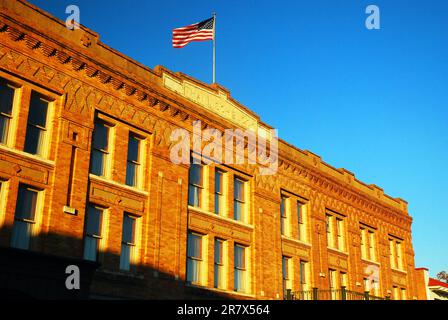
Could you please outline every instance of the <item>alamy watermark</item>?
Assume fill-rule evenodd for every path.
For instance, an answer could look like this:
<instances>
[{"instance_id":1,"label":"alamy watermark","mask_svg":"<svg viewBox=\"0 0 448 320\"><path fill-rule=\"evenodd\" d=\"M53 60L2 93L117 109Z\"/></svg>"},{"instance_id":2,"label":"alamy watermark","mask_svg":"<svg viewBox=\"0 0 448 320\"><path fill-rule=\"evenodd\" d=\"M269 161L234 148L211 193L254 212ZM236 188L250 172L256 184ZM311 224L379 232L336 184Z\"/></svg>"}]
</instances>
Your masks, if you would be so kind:
<instances>
[{"instance_id":1,"label":"alamy watermark","mask_svg":"<svg viewBox=\"0 0 448 320\"><path fill-rule=\"evenodd\" d=\"M266 129L255 131L251 129L242 130L240 129L227 129L223 132L214 128L210 128L203 130L201 121L194 121L192 135L188 130L180 128L171 131L170 140L173 144L170 150L170 159L175 164L190 164L191 160L190 154L196 155L192 159L193 163L197 164L202 163L209 164L213 163L230 165L237 164L245 164L258 165L259 175L272 175L276 173L278 169L278 139L276 130L272 129Z\"/></svg>"},{"instance_id":2,"label":"alamy watermark","mask_svg":"<svg viewBox=\"0 0 448 320\"><path fill-rule=\"evenodd\" d=\"M74 5L70 5L66 7L66 9L65 13L70 15L66 18L66 27L70 30L76 30L80 28L80 10L78 6Z\"/></svg>"},{"instance_id":3,"label":"alamy watermark","mask_svg":"<svg viewBox=\"0 0 448 320\"><path fill-rule=\"evenodd\" d=\"M365 25L367 29L372 30L377 30L381 29L380 12L380 10L378 6L374 5L370 5L366 7L365 13L370 15L366 18L365 23Z\"/></svg>"}]
</instances>

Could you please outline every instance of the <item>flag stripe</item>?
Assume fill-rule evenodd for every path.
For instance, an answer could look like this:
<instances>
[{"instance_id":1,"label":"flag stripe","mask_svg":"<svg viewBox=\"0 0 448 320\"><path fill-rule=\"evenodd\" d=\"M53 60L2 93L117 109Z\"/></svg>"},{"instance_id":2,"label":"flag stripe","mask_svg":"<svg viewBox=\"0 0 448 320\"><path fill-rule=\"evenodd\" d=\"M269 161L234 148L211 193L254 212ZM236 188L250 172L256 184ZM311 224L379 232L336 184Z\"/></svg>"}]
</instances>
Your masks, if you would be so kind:
<instances>
[{"instance_id":1,"label":"flag stripe","mask_svg":"<svg viewBox=\"0 0 448 320\"><path fill-rule=\"evenodd\" d=\"M190 42L195 41L201 41L214 40L214 18L212 18L191 25L179 28L173 29L173 35L172 42L174 48L182 48Z\"/></svg>"}]
</instances>

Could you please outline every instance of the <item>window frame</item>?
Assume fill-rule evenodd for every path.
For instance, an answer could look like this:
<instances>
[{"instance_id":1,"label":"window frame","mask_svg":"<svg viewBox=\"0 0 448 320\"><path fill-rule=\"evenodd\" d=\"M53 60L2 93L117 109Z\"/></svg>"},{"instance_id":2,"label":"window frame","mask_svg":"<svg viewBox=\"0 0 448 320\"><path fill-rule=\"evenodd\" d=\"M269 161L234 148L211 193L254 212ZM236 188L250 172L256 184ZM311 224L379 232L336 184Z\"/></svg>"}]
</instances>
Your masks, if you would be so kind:
<instances>
[{"instance_id":1,"label":"window frame","mask_svg":"<svg viewBox=\"0 0 448 320\"><path fill-rule=\"evenodd\" d=\"M214 213L219 216L224 216L225 204L226 199L225 194L225 185L224 180L226 175L225 171L219 168L215 167L214 178ZM217 189L217 176L220 176L220 189L219 191L215 190Z\"/></svg>"},{"instance_id":2,"label":"window frame","mask_svg":"<svg viewBox=\"0 0 448 320\"><path fill-rule=\"evenodd\" d=\"M234 176L234 183L233 202L233 206L234 210L233 215L233 219L240 222L247 223L247 216L246 212L247 208L246 209L247 202L246 197L247 197L246 193L247 185L248 181L243 178L239 176ZM241 195L242 193L242 199L238 199L236 196L236 187L237 181L241 183L242 190ZM237 204L240 204L241 208L240 216L238 220L237 215L236 208L238 207Z\"/></svg>"},{"instance_id":3,"label":"window frame","mask_svg":"<svg viewBox=\"0 0 448 320\"><path fill-rule=\"evenodd\" d=\"M55 99L51 97L32 88L30 91L30 98L28 106L28 114L26 124L25 140L24 141L23 150L25 153L43 158L47 157L49 147L49 143L51 128L51 115L54 108ZM30 123L30 118L33 99L36 95L36 99L40 99L46 103L45 128L38 124ZM36 153L33 153L26 149L30 130L29 131L30 127L34 128L39 130L40 136L40 142L37 147Z\"/></svg>"},{"instance_id":4,"label":"window frame","mask_svg":"<svg viewBox=\"0 0 448 320\"><path fill-rule=\"evenodd\" d=\"M115 125L99 117L97 117L94 122L94 128L92 134L92 138L89 173L99 177L106 178L110 178L110 165L112 150L111 151L113 142L111 138L112 138L112 131ZM107 141L107 149L100 149L95 147L95 129L96 125L102 125L107 131L106 137ZM102 155L102 173L103 174L99 175L93 171L93 164L94 158L93 153L96 152Z\"/></svg>"},{"instance_id":5,"label":"window frame","mask_svg":"<svg viewBox=\"0 0 448 320\"><path fill-rule=\"evenodd\" d=\"M280 210L280 220L281 228L280 226L282 236L288 236L288 210L290 198L289 197L285 195L281 195Z\"/></svg>"},{"instance_id":6,"label":"window frame","mask_svg":"<svg viewBox=\"0 0 448 320\"><path fill-rule=\"evenodd\" d=\"M214 241L214 282L213 284L215 289L226 289L225 280L225 240L219 238L215 238ZM220 248L220 261L217 261L216 256L217 243Z\"/></svg>"},{"instance_id":7,"label":"window frame","mask_svg":"<svg viewBox=\"0 0 448 320\"><path fill-rule=\"evenodd\" d=\"M246 293L249 291L248 286L248 277L247 254L248 246L242 245L244 244L234 243L234 291L237 292ZM237 266L235 262L236 261L235 256L236 258L236 249L238 248L242 249L243 257L242 262L245 264L242 266ZM240 285L241 288L242 289L238 290L237 285L237 279L236 275L237 273L241 273L242 277L241 276L242 282Z\"/></svg>"},{"instance_id":8,"label":"window frame","mask_svg":"<svg viewBox=\"0 0 448 320\"><path fill-rule=\"evenodd\" d=\"M37 188L32 185L25 183L19 183L17 191L16 202L10 241L10 246L14 248L25 250L32 250L32 238L36 233L36 229L39 223L39 216L42 209L41 204L42 199L44 190ZM22 187L28 191L35 193L35 202L33 215L32 219L25 218L21 218L17 217L18 203L21 197L20 193ZM25 223L27 228L26 235L26 248L18 246L13 244L15 240L14 234L17 227L16 223ZM4 182L2 179L2 188ZM23 241L21 239L21 244Z\"/></svg>"},{"instance_id":9,"label":"window frame","mask_svg":"<svg viewBox=\"0 0 448 320\"><path fill-rule=\"evenodd\" d=\"M14 123L15 119L16 105L18 101L18 95L21 89L21 86L5 78L0 76L0 86L5 85L3 86L8 87L13 90L12 96L11 107L11 113L9 114L5 113L0 110L0 117L6 118L7 126L5 130L5 137L2 139L1 135L4 133L0 133L0 144L6 146L10 146L11 142L13 139L13 131L15 126Z\"/></svg>"},{"instance_id":10,"label":"window frame","mask_svg":"<svg viewBox=\"0 0 448 320\"><path fill-rule=\"evenodd\" d=\"M83 259L89 261L98 262L100 259L100 255L101 243L104 238L104 230L105 216L106 208L97 205L93 203L88 203L86 207L85 225L84 229L83 246ZM100 234L99 235L95 234L89 234L88 232L89 224L88 226L90 213L89 210L90 208L100 211L99 225L98 229ZM86 258L86 242L87 238L93 239L96 244L96 251L95 260L90 259Z\"/></svg>"},{"instance_id":11,"label":"window frame","mask_svg":"<svg viewBox=\"0 0 448 320\"><path fill-rule=\"evenodd\" d=\"M136 251L138 246L137 241L138 222L139 217L132 214L128 212L123 213L122 236L121 242L120 265L120 270L123 271L132 272L136 270L135 259ZM127 218L133 221L132 238L133 242L125 242L123 238L124 238L124 219ZM123 256L123 246L128 247L129 251L129 257L126 257L129 261L126 262L129 266L128 270L121 267L125 262L122 262Z\"/></svg>"},{"instance_id":12,"label":"window frame","mask_svg":"<svg viewBox=\"0 0 448 320\"><path fill-rule=\"evenodd\" d=\"M132 187L137 188L141 187L141 182L142 154L142 148L145 138L138 134L130 130L128 134L127 158L126 165L127 163L126 169L125 185ZM130 160L129 155L130 149L129 149L131 138L135 139L137 142L137 160ZM128 165L135 165L133 180L133 184L128 184Z\"/></svg>"},{"instance_id":13,"label":"window frame","mask_svg":"<svg viewBox=\"0 0 448 320\"><path fill-rule=\"evenodd\" d=\"M192 160L190 162L189 174L188 187L188 205L197 208L203 208L204 199L203 195L205 188L204 184L205 184L204 170L205 168L204 164L202 162L196 163ZM200 185L192 182L191 175L191 170L194 168L199 168L200 170L200 179L199 179L201 183ZM197 204L191 202L191 194L192 190L197 190L197 194L198 199L197 200ZM195 198L192 200L196 200Z\"/></svg>"},{"instance_id":14,"label":"window frame","mask_svg":"<svg viewBox=\"0 0 448 320\"><path fill-rule=\"evenodd\" d=\"M199 285L199 286L203 285L204 259L204 243L205 235L199 233L194 231L188 231L187 236L187 259L186 278L186 282L193 285ZM190 242L191 236L198 237L200 240L200 250L199 248L200 257L192 256L190 256L189 252ZM197 281L195 281L191 279L189 279L190 273L190 271L188 267L190 259L193 263L198 265L198 277Z\"/></svg>"}]
</instances>

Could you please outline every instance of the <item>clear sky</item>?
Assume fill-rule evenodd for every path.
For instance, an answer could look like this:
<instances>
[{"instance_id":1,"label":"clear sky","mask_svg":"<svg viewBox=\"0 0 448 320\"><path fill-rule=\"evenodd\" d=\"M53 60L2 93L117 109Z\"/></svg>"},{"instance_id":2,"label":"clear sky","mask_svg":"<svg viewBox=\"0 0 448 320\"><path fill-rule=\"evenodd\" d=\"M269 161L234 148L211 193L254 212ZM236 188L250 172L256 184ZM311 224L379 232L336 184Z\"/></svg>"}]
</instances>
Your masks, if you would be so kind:
<instances>
[{"instance_id":1,"label":"clear sky","mask_svg":"<svg viewBox=\"0 0 448 320\"><path fill-rule=\"evenodd\" d=\"M233 0L146 1L90 0L31 0L32 3L64 20L66 5L77 4L81 11L81 23L99 34L101 41L149 67L160 64L174 71L180 71L206 82L211 82L212 55L211 42L192 43L181 49L172 49L170 30L209 18L213 11L217 11L217 81L231 91L233 97L261 116L262 120L278 129L280 137L302 149L307 149L319 155L332 166L345 168L355 173L360 180L380 186L391 196L403 198L409 202L409 211L413 218L413 241L417 267L429 267L432 275L448 268L447 234L448 230L448 141L448 0L293 0L289 1ZM372 3L381 9L381 30L367 30L365 26L365 8Z\"/></svg>"}]
</instances>

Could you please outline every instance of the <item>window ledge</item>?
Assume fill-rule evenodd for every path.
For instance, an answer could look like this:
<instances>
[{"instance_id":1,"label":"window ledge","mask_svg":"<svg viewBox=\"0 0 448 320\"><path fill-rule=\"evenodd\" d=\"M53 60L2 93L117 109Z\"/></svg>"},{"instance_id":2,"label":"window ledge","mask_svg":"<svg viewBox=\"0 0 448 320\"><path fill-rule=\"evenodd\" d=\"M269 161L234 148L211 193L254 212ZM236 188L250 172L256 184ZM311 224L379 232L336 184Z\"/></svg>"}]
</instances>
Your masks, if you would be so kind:
<instances>
[{"instance_id":1,"label":"window ledge","mask_svg":"<svg viewBox=\"0 0 448 320\"><path fill-rule=\"evenodd\" d=\"M204 210L200 208L195 207L188 205L188 209L193 211L213 217L221 220L239 225L243 227L248 228L252 230L254 229L254 226L253 225L242 222L232 219Z\"/></svg>"},{"instance_id":2,"label":"window ledge","mask_svg":"<svg viewBox=\"0 0 448 320\"><path fill-rule=\"evenodd\" d=\"M125 189L131 192L132 192L145 196L149 196L149 193L146 191L133 187L110 180L106 178L98 176L95 175L90 173L89 175L89 179L94 180L104 183L112 185L120 188Z\"/></svg>"},{"instance_id":3,"label":"window ledge","mask_svg":"<svg viewBox=\"0 0 448 320\"><path fill-rule=\"evenodd\" d=\"M362 261L368 263L370 263L380 266L380 262L372 260L361 258Z\"/></svg>"},{"instance_id":4,"label":"window ledge","mask_svg":"<svg viewBox=\"0 0 448 320\"><path fill-rule=\"evenodd\" d=\"M349 256L349 253L344 251L342 251L338 249L330 247L328 247L326 248L330 251L332 251L336 253L342 254L346 256Z\"/></svg>"},{"instance_id":5,"label":"window ledge","mask_svg":"<svg viewBox=\"0 0 448 320\"><path fill-rule=\"evenodd\" d=\"M24 157L25 158L31 160L40 164L43 164L50 167L54 167L55 166L55 162L51 160L46 159L39 156L27 153L26 152L17 150L4 145L0 144L0 150L7 152L16 156Z\"/></svg>"},{"instance_id":6,"label":"window ledge","mask_svg":"<svg viewBox=\"0 0 448 320\"><path fill-rule=\"evenodd\" d=\"M312 245L310 243L297 239L287 236L282 235L281 238L284 240L292 242L299 244L304 245L308 247L312 247Z\"/></svg>"},{"instance_id":7,"label":"window ledge","mask_svg":"<svg viewBox=\"0 0 448 320\"><path fill-rule=\"evenodd\" d=\"M391 270L397 272L404 274L406 274L408 273L404 270L399 269L395 268L392 267Z\"/></svg>"}]
</instances>

